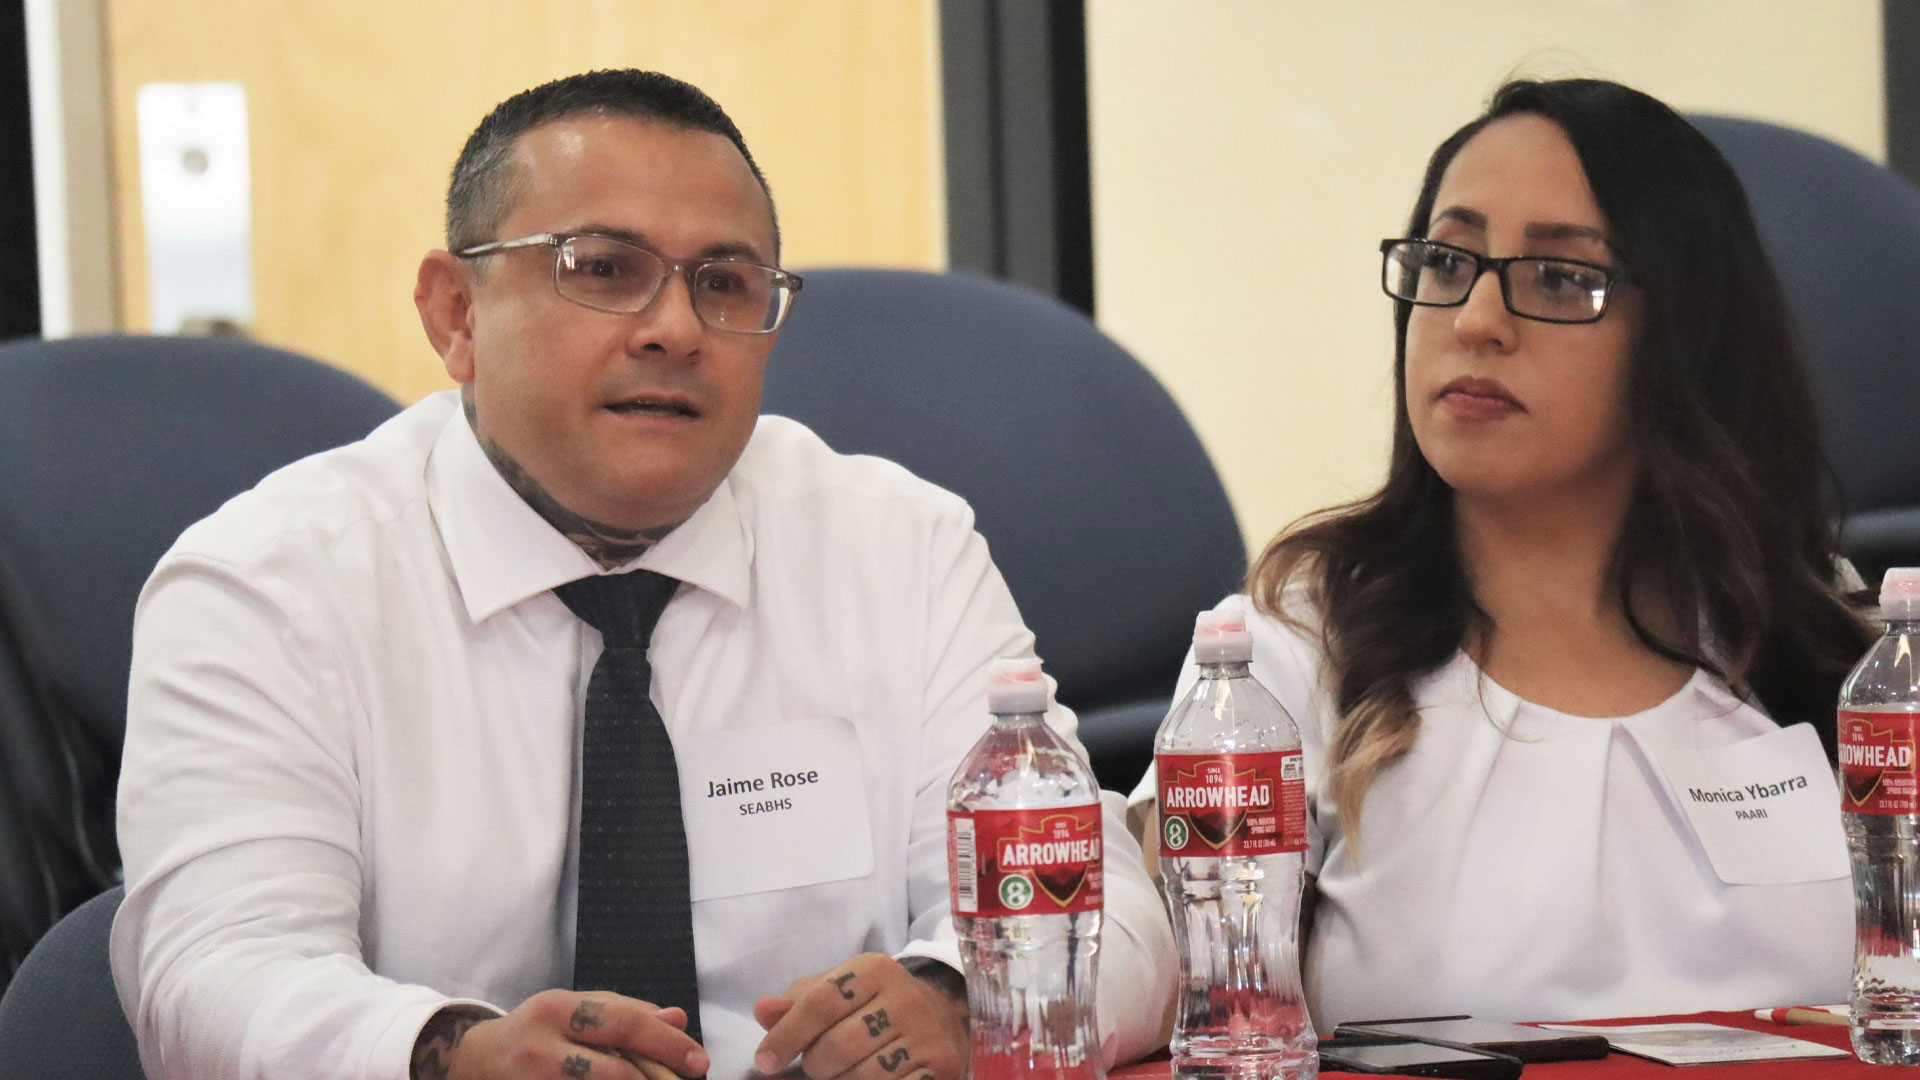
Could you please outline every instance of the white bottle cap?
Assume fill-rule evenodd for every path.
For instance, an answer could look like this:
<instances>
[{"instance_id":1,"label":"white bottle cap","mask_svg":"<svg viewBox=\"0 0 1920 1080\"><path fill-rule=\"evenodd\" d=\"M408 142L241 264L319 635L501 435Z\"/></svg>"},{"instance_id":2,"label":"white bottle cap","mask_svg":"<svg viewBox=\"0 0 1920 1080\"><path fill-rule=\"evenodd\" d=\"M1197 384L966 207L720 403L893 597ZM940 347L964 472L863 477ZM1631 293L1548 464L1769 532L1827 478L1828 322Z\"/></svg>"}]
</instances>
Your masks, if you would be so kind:
<instances>
[{"instance_id":1,"label":"white bottle cap","mask_svg":"<svg viewBox=\"0 0 1920 1080\"><path fill-rule=\"evenodd\" d=\"M1882 618L1886 620L1911 620L1920 619L1920 568L1894 568L1888 570L1884 576L1879 599Z\"/></svg>"},{"instance_id":2,"label":"white bottle cap","mask_svg":"<svg viewBox=\"0 0 1920 1080\"><path fill-rule=\"evenodd\" d=\"M990 668L988 694L988 710L995 715L1020 715L1046 712L1048 703L1047 685L1042 673L1042 662L1037 657L995 659Z\"/></svg>"},{"instance_id":3,"label":"white bottle cap","mask_svg":"<svg viewBox=\"0 0 1920 1080\"><path fill-rule=\"evenodd\" d=\"M1248 662L1252 656L1252 637L1247 628L1245 613L1236 607L1223 610L1211 610L1200 613L1196 619L1193 645L1195 660L1200 663L1225 663Z\"/></svg>"}]
</instances>

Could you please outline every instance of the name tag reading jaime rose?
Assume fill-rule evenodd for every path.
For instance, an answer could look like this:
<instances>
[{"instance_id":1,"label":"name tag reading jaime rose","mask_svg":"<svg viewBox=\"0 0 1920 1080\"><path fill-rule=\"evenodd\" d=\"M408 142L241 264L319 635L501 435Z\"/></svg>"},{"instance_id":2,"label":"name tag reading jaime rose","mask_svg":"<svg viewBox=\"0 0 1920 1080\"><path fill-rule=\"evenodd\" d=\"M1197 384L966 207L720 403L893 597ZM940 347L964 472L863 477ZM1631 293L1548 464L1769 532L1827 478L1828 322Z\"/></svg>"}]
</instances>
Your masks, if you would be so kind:
<instances>
[{"instance_id":1,"label":"name tag reading jaime rose","mask_svg":"<svg viewBox=\"0 0 1920 1080\"><path fill-rule=\"evenodd\" d=\"M839 720L794 722L705 733L675 742L688 847L691 899L701 901L864 877L873 871L874 861L865 783L858 742L849 723Z\"/></svg>"},{"instance_id":2,"label":"name tag reading jaime rose","mask_svg":"<svg viewBox=\"0 0 1920 1080\"><path fill-rule=\"evenodd\" d=\"M1724 747L1699 751L1668 748L1656 752L1662 769L1702 844L1717 875L1728 884L1771 885L1848 877L1849 867L1840 818L1840 792L1813 727L1801 723Z\"/></svg>"}]
</instances>

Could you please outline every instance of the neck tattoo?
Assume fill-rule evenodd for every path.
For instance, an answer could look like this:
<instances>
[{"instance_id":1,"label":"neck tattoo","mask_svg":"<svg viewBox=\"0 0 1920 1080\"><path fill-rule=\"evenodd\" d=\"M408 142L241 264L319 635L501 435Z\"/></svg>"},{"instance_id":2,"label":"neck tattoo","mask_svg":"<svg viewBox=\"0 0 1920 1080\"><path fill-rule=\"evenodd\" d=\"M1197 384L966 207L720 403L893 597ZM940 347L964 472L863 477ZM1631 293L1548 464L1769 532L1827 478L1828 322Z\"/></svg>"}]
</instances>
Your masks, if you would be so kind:
<instances>
[{"instance_id":1,"label":"neck tattoo","mask_svg":"<svg viewBox=\"0 0 1920 1080\"><path fill-rule=\"evenodd\" d=\"M635 559L677 526L668 525L647 529L628 529L593 520L564 506L495 442L479 428L471 392L461 395L464 412L486 456L509 487L554 528L578 546L603 569L611 569Z\"/></svg>"}]
</instances>

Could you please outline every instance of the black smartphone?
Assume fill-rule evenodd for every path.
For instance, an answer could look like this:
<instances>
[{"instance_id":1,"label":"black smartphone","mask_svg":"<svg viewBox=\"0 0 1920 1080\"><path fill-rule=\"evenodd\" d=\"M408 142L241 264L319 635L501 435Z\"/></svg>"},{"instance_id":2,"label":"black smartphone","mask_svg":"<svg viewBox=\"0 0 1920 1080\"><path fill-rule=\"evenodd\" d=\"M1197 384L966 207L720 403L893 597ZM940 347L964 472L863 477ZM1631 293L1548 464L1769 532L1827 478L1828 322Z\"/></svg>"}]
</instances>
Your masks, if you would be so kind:
<instances>
[{"instance_id":1,"label":"black smartphone","mask_svg":"<svg viewBox=\"0 0 1920 1080\"><path fill-rule=\"evenodd\" d=\"M1511 1056L1464 1046L1446 1046L1414 1039L1389 1036L1357 1036L1322 1039L1318 1045L1322 1068L1365 1074L1425 1077L1449 1080L1516 1080L1521 1074L1522 1062Z\"/></svg>"},{"instance_id":2,"label":"black smartphone","mask_svg":"<svg viewBox=\"0 0 1920 1080\"><path fill-rule=\"evenodd\" d=\"M1335 1035L1396 1035L1453 1044L1466 1044L1519 1058L1524 1063L1603 1058L1609 1053L1606 1038L1596 1035L1544 1029L1466 1016L1442 1016L1343 1023L1335 1030Z\"/></svg>"}]
</instances>

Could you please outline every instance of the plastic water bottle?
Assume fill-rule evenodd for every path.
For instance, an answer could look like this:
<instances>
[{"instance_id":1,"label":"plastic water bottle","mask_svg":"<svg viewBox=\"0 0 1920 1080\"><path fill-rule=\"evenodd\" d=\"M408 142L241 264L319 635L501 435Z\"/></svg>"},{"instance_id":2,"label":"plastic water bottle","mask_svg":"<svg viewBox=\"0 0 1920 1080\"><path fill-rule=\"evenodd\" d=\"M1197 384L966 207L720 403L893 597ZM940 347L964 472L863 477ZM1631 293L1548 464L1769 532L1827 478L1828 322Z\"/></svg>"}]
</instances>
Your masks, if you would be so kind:
<instances>
[{"instance_id":1,"label":"plastic water bottle","mask_svg":"<svg viewBox=\"0 0 1920 1080\"><path fill-rule=\"evenodd\" d=\"M1306 845L1304 774L1298 728L1283 707L1250 673L1252 647L1243 612L1215 611L1200 614L1193 639L1200 680L1170 711L1155 739L1161 870L1180 960L1180 981L1171 1051L1173 1076L1182 1080L1307 1080L1317 1075L1318 1059L1299 974L1298 931Z\"/></svg>"},{"instance_id":2,"label":"plastic water bottle","mask_svg":"<svg viewBox=\"0 0 1920 1080\"><path fill-rule=\"evenodd\" d=\"M996 720L958 769L949 787L948 842L950 897L968 989L971 1033L971 1076L977 1080L1011 1080L1015 1077L1105 1080L1096 1025L1095 987L1103 900L1102 821L1098 785L1086 761L1044 722L1048 695L1038 659L1002 659L992 665L987 701Z\"/></svg>"},{"instance_id":3,"label":"plastic water bottle","mask_svg":"<svg viewBox=\"0 0 1920 1080\"><path fill-rule=\"evenodd\" d=\"M1859 1059L1872 1064L1920 1064L1920 774L1916 773L1916 751L1920 749L1920 664L1913 652L1920 644L1920 569L1894 569L1886 573L1879 602L1888 628L1844 682L1839 701L1839 757L1845 827L1850 853L1856 917L1856 941L1851 1004L1851 1038Z\"/></svg>"}]
</instances>

